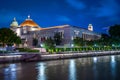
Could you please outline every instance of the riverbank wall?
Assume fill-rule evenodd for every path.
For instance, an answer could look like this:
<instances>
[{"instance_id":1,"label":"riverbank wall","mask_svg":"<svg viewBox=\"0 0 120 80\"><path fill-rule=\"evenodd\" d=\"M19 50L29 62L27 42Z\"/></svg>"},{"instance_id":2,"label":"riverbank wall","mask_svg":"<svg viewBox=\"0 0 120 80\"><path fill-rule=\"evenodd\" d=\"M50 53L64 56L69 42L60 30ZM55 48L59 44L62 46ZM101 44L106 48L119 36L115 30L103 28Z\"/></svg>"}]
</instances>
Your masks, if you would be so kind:
<instances>
[{"instance_id":1,"label":"riverbank wall","mask_svg":"<svg viewBox=\"0 0 120 80\"><path fill-rule=\"evenodd\" d=\"M76 58L89 57L100 56L113 55L119 55L120 53L120 51L102 51L98 52L89 52L75 53L65 53L57 54L45 55L41 55L41 61L50 60L54 60L65 59Z\"/></svg>"},{"instance_id":2,"label":"riverbank wall","mask_svg":"<svg viewBox=\"0 0 120 80\"><path fill-rule=\"evenodd\" d=\"M11 54L1 54L0 57L0 63L4 63L19 62L24 62L39 61L46 61L53 60L66 59L75 58L90 57L99 56L114 55L119 55L120 53L120 51L98 51L100 52L96 51L98 52L82 52L80 53L76 52L78 53L73 52L75 53L70 52L66 52L62 53L62 52L58 54L48 54L34 53L23 53L13 54L15 53Z\"/></svg>"}]
</instances>

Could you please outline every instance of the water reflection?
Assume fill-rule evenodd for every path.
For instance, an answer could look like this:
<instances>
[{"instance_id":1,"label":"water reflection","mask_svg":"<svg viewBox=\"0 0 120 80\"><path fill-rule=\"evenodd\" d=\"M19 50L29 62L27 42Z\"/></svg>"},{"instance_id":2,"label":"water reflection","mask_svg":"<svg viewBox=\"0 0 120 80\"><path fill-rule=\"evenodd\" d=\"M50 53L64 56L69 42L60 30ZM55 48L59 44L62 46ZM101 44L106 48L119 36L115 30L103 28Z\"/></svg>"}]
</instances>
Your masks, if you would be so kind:
<instances>
[{"instance_id":1,"label":"water reflection","mask_svg":"<svg viewBox=\"0 0 120 80\"><path fill-rule=\"evenodd\" d=\"M120 55L117 55L113 56L102 56L96 57L80 58L76 59L58 60L52 61L36 62L24 63L6 64L0 64L1 68L0 69L0 80L120 80L119 73L120 75Z\"/></svg>"},{"instance_id":2,"label":"water reflection","mask_svg":"<svg viewBox=\"0 0 120 80\"><path fill-rule=\"evenodd\" d=\"M96 80L98 77L97 67L96 62L97 64L98 57L93 57L93 63L94 61L93 67L94 79Z\"/></svg>"},{"instance_id":3,"label":"water reflection","mask_svg":"<svg viewBox=\"0 0 120 80\"><path fill-rule=\"evenodd\" d=\"M96 63L97 63L97 57L93 57L93 62Z\"/></svg>"},{"instance_id":4,"label":"water reflection","mask_svg":"<svg viewBox=\"0 0 120 80\"><path fill-rule=\"evenodd\" d=\"M37 64L37 68L38 72L37 80L46 80L46 76L45 72L46 66L45 68L45 63L40 62L40 63Z\"/></svg>"},{"instance_id":5,"label":"water reflection","mask_svg":"<svg viewBox=\"0 0 120 80\"><path fill-rule=\"evenodd\" d=\"M114 78L115 78L116 72L116 65L115 56L111 56L111 72L113 73L111 73L113 77Z\"/></svg>"},{"instance_id":6,"label":"water reflection","mask_svg":"<svg viewBox=\"0 0 120 80\"><path fill-rule=\"evenodd\" d=\"M75 60L70 60L69 69L69 80L76 80L76 67Z\"/></svg>"},{"instance_id":7,"label":"water reflection","mask_svg":"<svg viewBox=\"0 0 120 80\"><path fill-rule=\"evenodd\" d=\"M16 64L11 64L6 68L4 70L4 80L16 80L17 76L16 75L16 68L17 68Z\"/></svg>"},{"instance_id":8,"label":"water reflection","mask_svg":"<svg viewBox=\"0 0 120 80\"><path fill-rule=\"evenodd\" d=\"M111 63L115 63L115 56L111 56Z\"/></svg>"}]
</instances>

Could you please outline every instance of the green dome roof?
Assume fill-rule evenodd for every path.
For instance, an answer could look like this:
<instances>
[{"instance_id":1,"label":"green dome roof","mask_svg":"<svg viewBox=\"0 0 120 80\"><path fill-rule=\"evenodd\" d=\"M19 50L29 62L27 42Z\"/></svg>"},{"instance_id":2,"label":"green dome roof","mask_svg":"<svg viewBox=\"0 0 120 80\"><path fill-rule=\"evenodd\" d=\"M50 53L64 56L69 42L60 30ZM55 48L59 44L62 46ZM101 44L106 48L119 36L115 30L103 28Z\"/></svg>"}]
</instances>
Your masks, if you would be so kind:
<instances>
[{"instance_id":1,"label":"green dome roof","mask_svg":"<svg viewBox=\"0 0 120 80\"><path fill-rule=\"evenodd\" d=\"M17 23L16 19L15 17L10 25L10 27L18 27L18 21Z\"/></svg>"}]
</instances>

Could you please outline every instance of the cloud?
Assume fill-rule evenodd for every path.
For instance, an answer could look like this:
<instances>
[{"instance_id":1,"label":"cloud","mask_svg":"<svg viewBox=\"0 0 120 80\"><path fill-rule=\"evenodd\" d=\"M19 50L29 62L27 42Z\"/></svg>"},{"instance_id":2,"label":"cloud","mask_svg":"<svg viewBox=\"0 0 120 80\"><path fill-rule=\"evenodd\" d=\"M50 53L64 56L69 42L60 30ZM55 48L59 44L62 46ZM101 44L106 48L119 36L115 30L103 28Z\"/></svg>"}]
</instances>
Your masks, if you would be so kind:
<instances>
[{"instance_id":1,"label":"cloud","mask_svg":"<svg viewBox=\"0 0 120 80\"><path fill-rule=\"evenodd\" d=\"M71 19L66 16L58 16L57 19L58 21L65 22L71 22Z\"/></svg>"},{"instance_id":2,"label":"cloud","mask_svg":"<svg viewBox=\"0 0 120 80\"><path fill-rule=\"evenodd\" d=\"M74 0L66 0L66 1L68 4L76 9L80 9L79 10L86 8L86 6L82 1Z\"/></svg>"},{"instance_id":3,"label":"cloud","mask_svg":"<svg viewBox=\"0 0 120 80\"><path fill-rule=\"evenodd\" d=\"M99 6L93 5L90 6L89 4L88 8L84 14L84 16L86 16L90 18L92 17L92 19L91 20L96 22L97 24L98 22L101 26L103 23L105 27L106 25L105 24L109 24L107 25L112 24L110 25L118 23L119 19L120 21L119 16L120 11L119 7L119 3L115 0L102 0L97 3L98 5Z\"/></svg>"},{"instance_id":4,"label":"cloud","mask_svg":"<svg viewBox=\"0 0 120 80\"><path fill-rule=\"evenodd\" d=\"M96 13L97 11L96 16L99 17L109 17L116 16L118 14L118 10L119 11L117 2L114 0L104 0L104 2L101 2L101 7L98 7Z\"/></svg>"}]
</instances>

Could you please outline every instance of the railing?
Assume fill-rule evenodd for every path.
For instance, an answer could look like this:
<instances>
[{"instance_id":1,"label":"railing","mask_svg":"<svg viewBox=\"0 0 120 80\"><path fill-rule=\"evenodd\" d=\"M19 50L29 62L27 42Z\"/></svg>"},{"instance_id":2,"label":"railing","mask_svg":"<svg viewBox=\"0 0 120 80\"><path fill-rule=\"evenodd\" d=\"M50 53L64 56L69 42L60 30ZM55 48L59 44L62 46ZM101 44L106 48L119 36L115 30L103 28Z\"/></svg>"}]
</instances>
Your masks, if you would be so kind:
<instances>
[{"instance_id":1,"label":"railing","mask_svg":"<svg viewBox=\"0 0 120 80\"><path fill-rule=\"evenodd\" d=\"M5 48L0 47L0 51L7 51L7 49Z\"/></svg>"}]
</instances>

